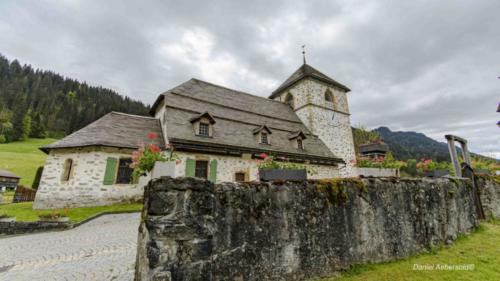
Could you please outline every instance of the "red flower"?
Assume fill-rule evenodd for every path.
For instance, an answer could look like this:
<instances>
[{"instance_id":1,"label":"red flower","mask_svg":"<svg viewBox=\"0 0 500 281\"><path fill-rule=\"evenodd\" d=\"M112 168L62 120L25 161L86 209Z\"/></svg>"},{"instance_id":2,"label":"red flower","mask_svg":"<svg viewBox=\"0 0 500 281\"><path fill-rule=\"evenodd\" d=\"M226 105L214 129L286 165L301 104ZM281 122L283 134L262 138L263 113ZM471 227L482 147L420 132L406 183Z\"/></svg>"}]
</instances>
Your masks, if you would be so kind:
<instances>
[{"instance_id":1,"label":"red flower","mask_svg":"<svg viewBox=\"0 0 500 281\"><path fill-rule=\"evenodd\" d=\"M266 153L262 153L258 156L262 159L264 159L268 158L268 155Z\"/></svg>"},{"instance_id":2,"label":"red flower","mask_svg":"<svg viewBox=\"0 0 500 281\"><path fill-rule=\"evenodd\" d=\"M150 144L149 146L148 144L148 149L152 152L156 153L161 151L161 149L159 148L160 147L154 144Z\"/></svg>"},{"instance_id":3,"label":"red flower","mask_svg":"<svg viewBox=\"0 0 500 281\"><path fill-rule=\"evenodd\" d=\"M155 132L151 132L149 133L148 133L147 137L149 138L147 139L153 140L158 138L158 134L154 133Z\"/></svg>"}]
</instances>

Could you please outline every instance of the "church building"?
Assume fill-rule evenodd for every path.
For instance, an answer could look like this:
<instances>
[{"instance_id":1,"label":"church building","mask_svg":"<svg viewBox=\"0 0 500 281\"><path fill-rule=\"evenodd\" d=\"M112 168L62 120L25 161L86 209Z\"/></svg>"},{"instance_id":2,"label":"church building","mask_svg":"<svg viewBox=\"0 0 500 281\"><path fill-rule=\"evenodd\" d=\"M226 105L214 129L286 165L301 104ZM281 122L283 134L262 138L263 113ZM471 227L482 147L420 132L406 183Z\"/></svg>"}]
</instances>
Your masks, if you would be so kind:
<instances>
[{"instance_id":1,"label":"church building","mask_svg":"<svg viewBox=\"0 0 500 281\"><path fill-rule=\"evenodd\" d=\"M204 178L218 183L228 181L259 181L258 166L262 152L273 156L275 160L304 164L316 172L308 178L327 178L355 176L353 166L355 155L347 98L348 88L305 63L267 98L253 95L196 79L191 79L161 94L152 106L149 117L112 112L83 128L52 144L41 148L48 155L33 208L54 208L99 205L138 200L142 197L144 182L134 183L131 178L131 153L142 143L153 143L164 149L167 145L174 147L178 160L175 167L175 176ZM154 140L147 139L148 133L154 133L161 137Z\"/></svg>"}]
</instances>

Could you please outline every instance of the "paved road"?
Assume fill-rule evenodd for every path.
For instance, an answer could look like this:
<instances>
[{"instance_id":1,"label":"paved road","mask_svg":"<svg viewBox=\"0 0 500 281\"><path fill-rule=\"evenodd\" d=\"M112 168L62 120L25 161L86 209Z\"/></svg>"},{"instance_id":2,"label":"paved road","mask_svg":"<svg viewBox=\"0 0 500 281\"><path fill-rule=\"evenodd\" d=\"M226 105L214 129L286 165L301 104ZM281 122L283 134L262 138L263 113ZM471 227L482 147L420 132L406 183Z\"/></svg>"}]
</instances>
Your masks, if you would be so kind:
<instances>
[{"instance_id":1,"label":"paved road","mask_svg":"<svg viewBox=\"0 0 500 281\"><path fill-rule=\"evenodd\" d=\"M126 214L106 215L70 230L18 236L0 239L0 280L18 281L47 280L96 280L100 281L111 280L133 280L135 258L136 254L137 232L140 217L138 213Z\"/></svg>"}]
</instances>

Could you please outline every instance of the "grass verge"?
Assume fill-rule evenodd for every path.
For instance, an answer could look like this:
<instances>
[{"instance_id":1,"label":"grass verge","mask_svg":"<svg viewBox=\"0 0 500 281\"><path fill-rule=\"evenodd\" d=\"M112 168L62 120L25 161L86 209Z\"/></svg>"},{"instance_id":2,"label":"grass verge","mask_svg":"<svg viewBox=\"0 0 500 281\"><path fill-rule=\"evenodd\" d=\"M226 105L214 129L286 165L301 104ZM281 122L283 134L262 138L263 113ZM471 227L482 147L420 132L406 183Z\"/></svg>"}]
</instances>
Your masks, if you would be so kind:
<instances>
[{"instance_id":1,"label":"grass verge","mask_svg":"<svg viewBox=\"0 0 500 281\"><path fill-rule=\"evenodd\" d=\"M16 221L37 221L39 215L55 213L59 213L63 215L67 215L71 221L76 223L103 212L118 212L141 211L143 204L141 203L118 204L106 206L87 207L67 209L41 210L36 210L32 209L32 202L20 203L4 204L0 205L0 215L5 214L16 217Z\"/></svg>"},{"instance_id":2,"label":"grass verge","mask_svg":"<svg viewBox=\"0 0 500 281\"><path fill-rule=\"evenodd\" d=\"M352 281L399 280L417 281L468 280L500 280L500 221L490 221L481 225L473 234L461 237L453 244L428 253L414 256L407 259L392 262L377 264L372 264L356 266L347 271L343 272L341 276L337 278L321 279L321 281ZM473 270L443 270L435 269L440 265L463 265L466 264L474 264ZM414 270L415 265L426 265L433 266L434 270Z\"/></svg>"},{"instance_id":3,"label":"grass verge","mask_svg":"<svg viewBox=\"0 0 500 281\"><path fill-rule=\"evenodd\" d=\"M45 145L55 142L57 140L48 138L46 139L29 139L25 141L14 142L5 144L0 144L0 169L8 170L21 177L20 184L29 187L31 187L33 181L38 167L44 165L46 157L46 154L39 150L38 148Z\"/></svg>"}]
</instances>

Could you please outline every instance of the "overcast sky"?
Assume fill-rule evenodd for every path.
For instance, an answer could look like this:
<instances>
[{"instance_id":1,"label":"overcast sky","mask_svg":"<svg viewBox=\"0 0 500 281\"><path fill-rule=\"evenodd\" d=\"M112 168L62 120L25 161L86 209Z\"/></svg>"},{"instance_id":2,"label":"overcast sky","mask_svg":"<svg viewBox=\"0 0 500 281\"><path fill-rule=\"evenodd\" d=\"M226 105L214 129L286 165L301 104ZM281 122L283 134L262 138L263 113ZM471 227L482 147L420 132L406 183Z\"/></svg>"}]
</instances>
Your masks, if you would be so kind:
<instances>
[{"instance_id":1,"label":"overcast sky","mask_svg":"<svg viewBox=\"0 0 500 281\"><path fill-rule=\"evenodd\" d=\"M443 134L455 134L469 139L473 151L500 158L500 129L496 124L500 117L496 110L500 95L500 1L234 1L104 1L100 0L34 1L0 1L0 53L12 59L97 85L113 89L122 94L150 103L162 92L194 77L265 97L302 64L300 45L306 44L307 62L353 90L349 94L352 123L370 128L386 126L393 130L415 131L422 132L440 141L444 141Z\"/></svg>"}]
</instances>

